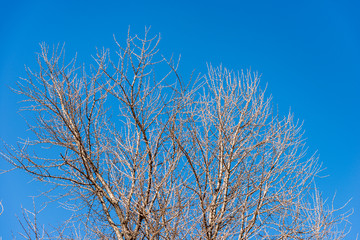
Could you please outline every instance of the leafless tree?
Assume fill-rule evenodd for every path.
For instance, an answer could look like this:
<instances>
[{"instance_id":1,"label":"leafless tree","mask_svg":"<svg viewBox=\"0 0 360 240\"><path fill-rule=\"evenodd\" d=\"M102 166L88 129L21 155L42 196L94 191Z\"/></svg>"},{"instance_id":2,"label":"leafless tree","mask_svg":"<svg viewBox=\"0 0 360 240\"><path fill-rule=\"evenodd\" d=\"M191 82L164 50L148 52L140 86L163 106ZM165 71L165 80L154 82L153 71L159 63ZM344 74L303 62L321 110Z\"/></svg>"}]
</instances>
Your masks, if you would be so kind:
<instances>
[{"instance_id":1,"label":"leafless tree","mask_svg":"<svg viewBox=\"0 0 360 240\"><path fill-rule=\"evenodd\" d=\"M306 154L301 127L294 119L292 114L282 118L272 111L271 101L259 87L259 76L249 71L236 73L220 67L216 68L209 66L207 75L184 80L178 70L179 62L159 56L158 49L159 37L149 38L146 30L144 37L129 35L124 45L117 42L117 51L114 55L108 50L99 50L94 58L96 65L89 68L77 67L75 58L66 64L63 48L55 48L50 54L48 46L42 44L38 58L39 70L34 72L28 68L28 77L19 82L18 93L26 96L26 109L37 116L29 123L36 140L26 140L17 147L9 147L8 154L3 154L9 162L32 175L38 180L50 183L63 190L61 197L67 201L67 205L83 216L85 231L100 239L325 239L341 239L347 234L341 224L346 220L347 214L337 214L337 210L324 204L314 186L314 178L320 169L317 159ZM30 154L30 149L34 149L39 155Z\"/></svg>"},{"instance_id":2,"label":"leafless tree","mask_svg":"<svg viewBox=\"0 0 360 240\"><path fill-rule=\"evenodd\" d=\"M33 205L34 211L30 211L24 208L22 208L23 220L18 219L23 231L24 232L19 234L25 239L29 239L40 240L46 239L47 234L45 230L44 226L39 225L38 219L38 215L44 208L44 207L39 210L36 209L35 200L33 196Z\"/></svg>"}]
</instances>

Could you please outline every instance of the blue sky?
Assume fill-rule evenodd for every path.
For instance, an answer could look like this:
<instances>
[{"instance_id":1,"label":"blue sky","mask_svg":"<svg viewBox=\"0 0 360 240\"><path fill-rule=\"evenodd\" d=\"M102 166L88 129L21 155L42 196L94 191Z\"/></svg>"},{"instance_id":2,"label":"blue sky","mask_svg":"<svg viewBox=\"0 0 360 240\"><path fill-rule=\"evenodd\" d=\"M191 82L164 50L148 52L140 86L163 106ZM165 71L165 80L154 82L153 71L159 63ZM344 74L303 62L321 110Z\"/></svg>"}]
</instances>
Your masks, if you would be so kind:
<instances>
[{"instance_id":1,"label":"blue sky","mask_svg":"<svg viewBox=\"0 0 360 240\"><path fill-rule=\"evenodd\" d=\"M290 109L303 123L310 153L317 151L325 169L321 174L329 176L316 182L326 197L331 198L336 193L335 205L339 206L351 198L348 208L354 208L354 213L350 219L353 227L348 239L353 239L360 230L360 123L360 13L360 1L226 1L81 1L8 1L0 0L0 138L11 144L15 144L18 137L28 136L25 122L18 112L21 98L12 92L8 87L14 87L20 77L25 77L24 65L36 68L35 53L39 51L39 42L45 42L49 44L66 43L66 50L68 57L78 52L79 60L89 62L90 56L95 53L95 47L114 48L113 35L120 39L125 37L130 25L132 33L143 33L145 26L151 26L151 33L161 33L160 51L166 56L182 54L180 67L185 75L194 69L199 72L205 72L207 63L223 66L234 70L251 69L262 74L262 84L267 86L267 92L273 96L273 102L282 114ZM14 214L21 215L21 206L31 208L31 196L39 194L41 186L19 171L0 175L0 198L5 206L5 212L0 218L0 236L9 240L12 231L16 232L20 229ZM55 222L62 218L63 211L55 203L41 220L45 223ZM11 167L1 159L0 169L7 169Z\"/></svg>"}]
</instances>

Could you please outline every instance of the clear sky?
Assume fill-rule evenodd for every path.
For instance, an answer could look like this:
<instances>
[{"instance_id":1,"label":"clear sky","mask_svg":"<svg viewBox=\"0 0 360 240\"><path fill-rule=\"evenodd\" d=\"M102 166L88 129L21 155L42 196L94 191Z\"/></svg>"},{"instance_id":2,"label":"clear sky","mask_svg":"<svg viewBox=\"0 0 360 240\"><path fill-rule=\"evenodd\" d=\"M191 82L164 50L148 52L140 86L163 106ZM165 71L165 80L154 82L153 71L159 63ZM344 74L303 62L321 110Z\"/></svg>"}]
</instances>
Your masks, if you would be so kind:
<instances>
[{"instance_id":1,"label":"clear sky","mask_svg":"<svg viewBox=\"0 0 360 240\"><path fill-rule=\"evenodd\" d=\"M309 0L301 1L189 1L185 0L179 1L68 1L64 0L30 1L10 1L0 0L0 138L11 144L15 144L18 137L28 136L25 122L18 113L20 97L13 93L10 89L20 77L25 77L24 65L36 68L35 53L39 51L39 42L45 42L51 45L65 42L68 57L77 51L80 61L89 61L91 54L95 54L95 47L114 48L113 33L118 39L125 38L130 25L132 33L143 33L145 26L151 26L151 33L161 33L160 51L167 56L182 54L181 67L185 75L194 69L199 72L206 72L206 63L223 66L236 70L249 68L262 74L263 85L267 84L267 92L273 96L273 102L282 114L290 110L303 122L310 153L317 151L325 169L322 174L328 177L317 180L317 185L329 199L336 193L335 206L339 206L351 198L348 208L354 208L354 213L350 219L353 227L348 239L355 239L356 234L360 232L360 97L360 1ZM39 194L41 186L19 171L0 175L0 198L6 209L0 217L0 235L5 239L10 239L11 231L17 232L20 228L15 215L21 215L21 206L31 208L31 196ZM41 219L42 223L52 223L62 219L64 211L54 203ZM0 159L0 169L8 169L9 165Z\"/></svg>"}]
</instances>

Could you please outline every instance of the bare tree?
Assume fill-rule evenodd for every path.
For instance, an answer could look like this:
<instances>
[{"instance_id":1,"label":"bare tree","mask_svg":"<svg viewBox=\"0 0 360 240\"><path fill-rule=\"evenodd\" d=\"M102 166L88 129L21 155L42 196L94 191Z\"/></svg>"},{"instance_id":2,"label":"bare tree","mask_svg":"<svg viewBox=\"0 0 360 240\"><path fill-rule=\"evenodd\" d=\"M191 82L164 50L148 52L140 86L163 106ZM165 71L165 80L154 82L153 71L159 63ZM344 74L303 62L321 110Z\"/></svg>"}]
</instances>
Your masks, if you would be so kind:
<instances>
[{"instance_id":1,"label":"bare tree","mask_svg":"<svg viewBox=\"0 0 360 240\"><path fill-rule=\"evenodd\" d=\"M63 190L61 196L75 210L82 216L86 232L100 239L341 239L347 234L341 223L347 218L346 214L336 214L337 210L333 208L325 208L318 192L314 187L314 178L320 169L317 159L306 154L301 127L293 118L292 114L282 118L272 112L271 101L259 87L259 75L249 72L235 72L209 66L207 75L184 80L178 72L178 61L168 60L158 55L159 37L149 38L147 30L143 38L129 35L124 45L117 43L117 51L114 57L109 50L98 51L94 59L96 65L89 68L77 67L75 58L69 63L65 63L64 49L54 49L50 54L48 47L42 43L38 58L39 70L34 72L28 68L28 77L19 82L18 93L24 95L28 104L25 109L35 114L36 118L30 127L36 140L19 143L19 148L9 147L9 154L3 154L9 162L32 175L38 180L50 183ZM40 155L29 155L30 149L35 149ZM38 149L42 146L49 150Z\"/></svg>"},{"instance_id":2,"label":"bare tree","mask_svg":"<svg viewBox=\"0 0 360 240\"><path fill-rule=\"evenodd\" d=\"M47 234L45 230L44 226L39 225L38 218L38 214L46 207L44 207L39 210L36 209L35 200L33 196L33 205L34 211L30 211L24 208L22 208L23 220L19 220L21 219L19 217L18 220L24 232L19 234L25 239L29 239L40 240L46 239Z\"/></svg>"}]
</instances>

